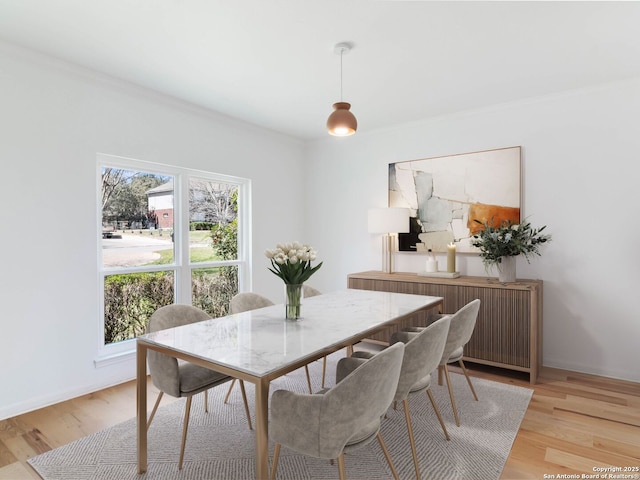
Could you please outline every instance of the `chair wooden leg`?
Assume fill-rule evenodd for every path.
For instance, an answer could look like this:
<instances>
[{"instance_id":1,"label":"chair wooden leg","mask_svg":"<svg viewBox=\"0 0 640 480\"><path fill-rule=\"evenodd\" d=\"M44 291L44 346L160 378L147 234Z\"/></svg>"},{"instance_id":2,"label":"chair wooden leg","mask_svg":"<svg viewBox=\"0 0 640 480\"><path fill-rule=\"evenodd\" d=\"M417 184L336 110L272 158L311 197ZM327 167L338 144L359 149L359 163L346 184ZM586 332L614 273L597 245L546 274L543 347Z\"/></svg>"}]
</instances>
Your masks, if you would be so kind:
<instances>
[{"instance_id":1,"label":"chair wooden leg","mask_svg":"<svg viewBox=\"0 0 640 480\"><path fill-rule=\"evenodd\" d=\"M426 392L431 402L438 419L441 426L443 430L446 440L450 441L450 437L447 430L442 417L436 403L432 393L428 387L426 391Z\"/></svg>"},{"instance_id":2,"label":"chair wooden leg","mask_svg":"<svg viewBox=\"0 0 640 480\"><path fill-rule=\"evenodd\" d=\"M399 478L388 451L381 435L378 431L377 438L382 449L388 464L392 472L393 477L395 480L399 480Z\"/></svg>"},{"instance_id":3,"label":"chair wooden leg","mask_svg":"<svg viewBox=\"0 0 640 480\"><path fill-rule=\"evenodd\" d=\"M346 480L346 472L344 458L344 453L341 453L338 457L338 464L339 476L340 480Z\"/></svg>"},{"instance_id":4,"label":"chair wooden leg","mask_svg":"<svg viewBox=\"0 0 640 480\"><path fill-rule=\"evenodd\" d=\"M409 439L411 448L415 471L416 471L416 479L421 479L418 457L417 456L415 441L411 420L408 402L408 400L404 398L403 404L406 422Z\"/></svg>"},{"instance_id":5,"label":"chair wooden leg","mask_svg":"<svg viewBox=\"0 0 640 480\"><path fill-rule=\"evenodd\" d=\"M271 473L270 479L275 480L280 451L281 445L279 444L275 444Z\"/></svg>"},{"instance_id":6,"label":"chair wooden leg","mask_svg":"<svg viewBox=\"0 0 640 480\"><path fill-rule=\"evenodd\" d=\"M448 369L446 365L444 365L444 372L446 381L448 388L451 401L452 408L454 415L456 426L460 427L460 422L456 405L453 391L452 386Z\"/></svg>"},{"instance_id":7,"label":"chair wooden leg","mask_svg":"<svg viewBox=\"0 0 640 480\"><path fill-rule=\"evenodd\" d=\"M308 365L305 365L304 367L305 369L307 380L309 392L311 394L313 393L312 388L310 375L308 367Z\"/></svg>"},{"instance_id":8,"label":"chair wooden leg","mask_svg":"<svg viewBox=\"0 0 640 480\"><path fill-rule=\"evenodd\" d=\"M185 408L185 412L183 422L183 432L181 446L178 469L181 470L183 465L184 454L189 421L190 412L192 397L187 397Z\"/></svg>"},{"instance_id":9,"label":"chair wooden leg","mask_svg":"<svg viewBox=\"0 0 640 480\"><path fill-rule=\"evenodd\" d=\"M442 386L443 382L443 374L444 366L440 365L438 367L438 385L441 386Z\"/></svg>"},{"instance_id":10,"label":"chair wooden leg","mask_svg":"<svg viewBox=\"0 0 640 480\"><path fill-rule=\"evenodd\" d=\"M245 410L246 415L250 431L251 429L252 431L252 424L251 419L246 393L244 382L245 381L241 380L239 382L243 399Z\"/></svg>"},{"instance_id":11,"label":"chair wooden leg","mask_svg":"<svg viewBox=\"0 0 640 480\"><path fill-rule=\"evenodd\" d=\"M460 365L462 369L468 384L476 401L478 401L478 398L475 390L472 384L471 380L465 367L464 363L462 359L459 360L459 365Z\"/></svg>"},{"instance_id":12,"label":"chair wooden leg","mask_svg":"<svg viewBox=\"0 0 640 480\"><path fill-rule=\"evenodd\" d=\"M325 380L326 372L327 360L327 356L323 357L322 377L322 379L321 388L325 388Z\"/></svg>"},{"instance_id":13,"label":"chair wooden leg","mask_svg":"<svg viewBox=\"0 0 640 480\"><path fill-rule=\"evenodd\" d=\"M159 405L164 393L163 391L160 391L158 395L157 399L155 403L150 416L147 423L147 430L148 430L154 417Z\"/></svg>"},{"instance_id":14,"label":"chair wooden leg","mask_svg":"<svg viewBox=\"0 0 640 480\"><path fill-rule=\"evenodd\" d=\"M230 386L226 395L223 403L226 404L228 401L228 399L233 389L236 379L232 379Z\"/></svg>"},{"instance_id":15,"label":"chair wooden leg","mask_svg":"<svg viewBox=\"0 0 640 480\"><path fill-rule=\"evenodd\" d=\"M205 390L204 393L204 401L205 413L208 413L208 390Z\"/></svg>"}]
</instances>

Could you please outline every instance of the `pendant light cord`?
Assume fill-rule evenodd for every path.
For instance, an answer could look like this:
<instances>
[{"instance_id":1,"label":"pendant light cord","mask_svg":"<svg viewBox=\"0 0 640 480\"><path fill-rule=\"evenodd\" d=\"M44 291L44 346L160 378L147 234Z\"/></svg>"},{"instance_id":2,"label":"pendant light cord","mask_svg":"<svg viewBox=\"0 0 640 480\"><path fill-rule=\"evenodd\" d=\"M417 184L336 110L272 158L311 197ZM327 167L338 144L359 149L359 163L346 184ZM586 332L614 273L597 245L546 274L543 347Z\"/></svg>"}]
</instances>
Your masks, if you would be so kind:
<instances>
[{"instance_id":1,"label":"pendant light cord","mask_svg":"<svg viewBox=\"0 0 640 480\"><path fill-rule=\"evenodd\" d=\"M342 48L340 52L340 93L341 91L340 100L342 103L343 99L343 58L344 48Z\"/></svg>"}]
</instances>

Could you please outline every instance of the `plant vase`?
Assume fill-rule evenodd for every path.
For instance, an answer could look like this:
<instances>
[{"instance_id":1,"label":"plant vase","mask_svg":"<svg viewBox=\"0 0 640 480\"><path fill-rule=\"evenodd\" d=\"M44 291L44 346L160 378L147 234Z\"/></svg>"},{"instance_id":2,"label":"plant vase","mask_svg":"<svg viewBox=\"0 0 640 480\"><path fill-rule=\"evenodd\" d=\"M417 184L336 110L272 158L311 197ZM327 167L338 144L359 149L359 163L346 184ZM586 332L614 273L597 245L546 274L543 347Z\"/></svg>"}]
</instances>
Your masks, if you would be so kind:
<instances>
[{"instance_id":1,"label":"plant vase","mask_svg":"<svg viewBox=\"0 0 640 480\"><path fill-rule=\"evenodd\" d=\"M502 256L499 263L497 264L499 281L502 283L511 283L516 281L516 260L517 256Z\"/></svg>"},{"instance_id":2,"label":"plant vase","mask_svg":"<svg viewBox=\"0 0 640 480\"><path fill-rule=\"evenodd\" d=\"M303 296L303 284L284 284L285 292L285 318L289 320L296 320L301 318L301 307Z\"/></svg>"}]
</instances>

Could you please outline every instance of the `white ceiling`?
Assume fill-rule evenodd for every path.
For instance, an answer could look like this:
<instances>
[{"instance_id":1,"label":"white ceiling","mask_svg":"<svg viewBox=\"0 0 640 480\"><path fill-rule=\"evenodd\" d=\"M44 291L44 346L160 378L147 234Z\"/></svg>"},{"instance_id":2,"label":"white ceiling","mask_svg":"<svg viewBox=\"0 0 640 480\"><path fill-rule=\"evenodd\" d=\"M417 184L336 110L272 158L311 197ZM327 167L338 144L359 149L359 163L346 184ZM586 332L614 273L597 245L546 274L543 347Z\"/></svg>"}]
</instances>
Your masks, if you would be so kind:
<instances>
[{"instance_id":1,"label":"white ceiling","mask_svg":"<svg viewBox=\"0 0 640 480\"><path fill-rule=\"evenodd\" d=\"M346 0L0 0L0 38L73 62L216 111L305 140L326 137L325 124L333 103L340 100L340 57L332 52L336 42L351 41L355 48L343 58L343 100L350 102L361 132L440 115L640 76L640 2L453 2Z\"/></svg>"}]
</instances>

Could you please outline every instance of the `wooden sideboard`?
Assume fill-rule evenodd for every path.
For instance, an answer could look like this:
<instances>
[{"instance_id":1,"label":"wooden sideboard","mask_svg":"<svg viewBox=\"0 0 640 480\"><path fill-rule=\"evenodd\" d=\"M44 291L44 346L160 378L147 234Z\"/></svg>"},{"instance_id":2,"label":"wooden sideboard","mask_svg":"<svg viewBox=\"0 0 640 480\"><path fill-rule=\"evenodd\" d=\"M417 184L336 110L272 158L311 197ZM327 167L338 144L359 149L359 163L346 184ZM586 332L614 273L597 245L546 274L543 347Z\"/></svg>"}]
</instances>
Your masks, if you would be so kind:
<instances>
[{"instance_id":1,"label":"wooden sideboard","mask_svg":"<svg viewBox=\"0 0 640 480\"><path fill-rule=\"evenodd\" d=\"M348 274L348 288L439 296L444 298L444 313L453 313L472 300L481 299L481 305L475 329L471 339L464 349L464 357L466 361L495 366L529 373L530 383L535 384L542 365L542 314L543 282L539 280L519 280L513 283L502 284L495 278L464 276L452 279L446 278L420 276L414 273L385 273L376 271ZM373 338L379 341L388 341L389 332ZM416 319L417 325L424 319Z\"/></svg>"}]
</instances>

